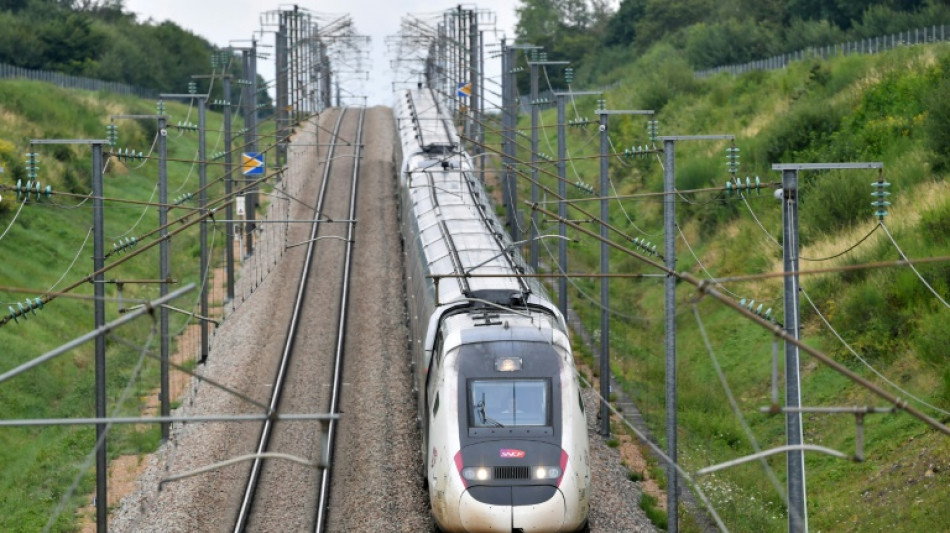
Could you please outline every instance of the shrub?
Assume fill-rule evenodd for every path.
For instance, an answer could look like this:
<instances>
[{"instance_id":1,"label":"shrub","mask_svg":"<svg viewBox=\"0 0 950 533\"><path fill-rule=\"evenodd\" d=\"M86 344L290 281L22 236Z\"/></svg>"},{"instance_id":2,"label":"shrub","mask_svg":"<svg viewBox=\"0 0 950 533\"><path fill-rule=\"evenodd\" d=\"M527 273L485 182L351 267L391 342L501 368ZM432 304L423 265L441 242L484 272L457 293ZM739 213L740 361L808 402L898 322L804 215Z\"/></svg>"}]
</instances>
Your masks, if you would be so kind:
<instances>
[{"instance_id":1,"label":"shrub","mask_svg":"<svg viewBox=\"0 0 950 533\"><path fill-rule=\"evenodd\" d=\"M950 201L946 201L942 204L934 209L923 211L920 218L921 234L943 237L945 239L950 236Z\"/></svg>"},{"instance_id":2,"label":"shrub","mask_svg":"<svg viewBox=\"0 0 950 533\"><path fill-rule=\"evenodd\" d=\"M803 243L821 235L832 234L853 226L864 220L869 220L874 211L869 195L868 180L856 177L853 172L833 172L812 177L804 176L800 181L801 202L800 207L800 226L811 230L803 235Z\"/></svg>"},{"instance_id":3,"label":"shrub","mask_svg":"<svg viewBox=\"0 0 950 533\"><path fill-rule=\"evenodd\" d=\"M933 313L922 317L919 324L919 332L914 338L917 352L921 359L935 365L943 365L946 361L946 348L950 343L950 330L946 326L946 312Z\"/></svg>"},{"instance_id":4,"label":"shrub","mask_svg":"<svg viewBox=\"0 0 950 533\"><path fill-rule=\"evenodd\" d=\"M708 24L700 22L686 29L686 54L691 64L697 68L709 68L721 65L743 63L771 55L774 41L769 28L750 19L742 20L730 19L724 22Z\"/></svg>"},{"instance_id":5,"label":"shrub","mask_svg":"<svg viewBox=\"0 0 950 533\"><path fill-rule=\"evenodd\" d=\"M794 51L806 49L810 47L820 47L842 42L846 40L844 32L828 20L814 20L806 21L795 17L784 31L784 39L783 50L788 51Z\"/></svg>"},{"instance_id":6,"label":"shrub","mask_svg":"<svg viewBox=\"0 0 950 533\"><path fill-rule=\"evenodd\" d=\"M692 93L698 85L692 68L680 52L667 44L661 44L651 48L636 65L637 71L643 73L637 97L637 102L641 109L651 109L658 112L672 99L679 93Z\"/></svg>"},{"instance_id":7,"label":"shrub","mask_svg":"<svg viewBox=\"0 0 950 533\"><path fill-rule=\"evenodd\" d=\"M812 148L825 145L840 125L842 114L838 108L824 101L813 100L801 102L790 109L784 120L778 120L762 132L754 142L753 155L756 164L766 165L783 162L791 162L799 152Z\"/></svg>"},{"instance_id":8,"label":"shrub","mask_svg":"<svg viewBox=\"0 0 950 533\"><path fill-rule=\"evenodd\" d=\"M924 121L924 128L928 147L932 152L931 162L935 171L941 171L950 169L950 99L945 98L950 91L950 58L944 58L938 71L939 79L936 84L936 89L930 93L926 98L927 115Z\"/></svg>"}]
</instances>

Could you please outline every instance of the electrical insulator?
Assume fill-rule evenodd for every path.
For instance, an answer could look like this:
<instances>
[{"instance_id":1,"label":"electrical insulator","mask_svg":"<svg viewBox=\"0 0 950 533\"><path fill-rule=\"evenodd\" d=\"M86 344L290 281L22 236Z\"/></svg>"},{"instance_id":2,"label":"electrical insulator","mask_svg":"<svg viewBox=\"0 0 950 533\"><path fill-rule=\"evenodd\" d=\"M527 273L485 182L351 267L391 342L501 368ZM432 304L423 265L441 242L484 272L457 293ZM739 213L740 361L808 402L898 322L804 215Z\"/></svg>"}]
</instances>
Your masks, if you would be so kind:
<instances>
[{"instance_id":1,"label":"electrical insulator","mask_svg":"<svg viewBox=\"0 0 950 533\"><path fill-rule=\"evenodd\" d=\"M886 207L892 204L884 199L891 195L885 189L891 185L889 182L884 181L882 176L877 182L872 182L871 185L875 190L871 194L872 197L876 197L876 200L870 204L878 209L874 214L874 215L878 217L879 221L883 221L883 219L888 213Z\"/></svg>"},{"instance_id":2,"label":"electrical insulator","mask_svg":"<svg viewBox=\"0 0 950 533\"><path fill-rule=\"evenodd\" d=\"M727 167L727 171L732 174L734 174L738 171L739 165L739 153L740 149L734 146L726 149L727 155L726 154Z\"/></svg>"},{"instance_id":3,"label":"electrical insulator","mask_svg":"<svg viewBox=\"0 0 950 533\"><path fill-rule=\"evenodd\" d=\"M650 142L657 143L659 135L658 126L658 120L650 120L647 124L648 134Z\"/></svg>"},{"instance_id":4,"label":"electrical insulator","mask_svg":"<svg viewBox=\"0 0 950 533\"><path fill-rule=\"evenodd\" d=\"M107 125L107 137L109 146L114 146L117 144L118 134L118 127L114 123Z\"/></svg>"},{"instance_id":5,"label":"electrical insulator","mask_svg":"<svg viewBox=\"0 0 950 533\"><path fill-rule=\"evenodd\" d=\"M27 158L26 161L27 179L33 180L37 178L38 165L37 164L37 158L38 154L34 152L30 152L26 154Z\"/></svg>"}]
</instances>

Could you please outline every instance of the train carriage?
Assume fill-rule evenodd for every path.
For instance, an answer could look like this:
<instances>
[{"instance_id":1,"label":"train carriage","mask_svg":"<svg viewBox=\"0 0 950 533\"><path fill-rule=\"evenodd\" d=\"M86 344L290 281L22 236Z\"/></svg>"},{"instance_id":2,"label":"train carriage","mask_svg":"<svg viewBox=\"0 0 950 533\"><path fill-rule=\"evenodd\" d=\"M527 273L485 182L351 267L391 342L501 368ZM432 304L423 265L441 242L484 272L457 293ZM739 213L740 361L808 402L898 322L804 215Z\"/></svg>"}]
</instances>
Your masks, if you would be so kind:
<instances>
[{"instance_id":1,"label":"train carriage","mask_svg":"<svg viewBox=\"0 0 950 533\"><path fill-rule=\"evenodd\" d=\"M439 529L455 532L576 531L586 528L589 505L590 479L587 426L564 318L535 279L521 276L527 267L494 214L485 191L460 143L451 120L444 116L430 90L421 88L399 92L394 110L403 156L400 178L401 225L405 252L412 362L432 516Z\"/></svg>"}]
</instances>

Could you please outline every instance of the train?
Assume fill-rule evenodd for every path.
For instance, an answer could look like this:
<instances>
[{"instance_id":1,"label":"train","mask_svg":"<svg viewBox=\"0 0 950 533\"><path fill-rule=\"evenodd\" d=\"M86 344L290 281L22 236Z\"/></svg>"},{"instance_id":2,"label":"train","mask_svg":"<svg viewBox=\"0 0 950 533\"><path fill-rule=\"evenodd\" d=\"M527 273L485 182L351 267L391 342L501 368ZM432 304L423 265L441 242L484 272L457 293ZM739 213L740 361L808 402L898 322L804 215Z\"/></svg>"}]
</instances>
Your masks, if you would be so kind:
<instances>
[{"instance_id":1,"label":"train","mask_svg":"<svg viewBox=\"0 0 950 533\"><path fill-rule=\"evenodd\" d=\"M393 110L403 157L399 177L400 220L406 278L410 359L418 407L417 420L422 436L423 471L435 531L456 532L565 532L588 531L591 486L588 429L565 319L536 277L526 277L529 268L503 226L450 117L430 89L422 86L396 92Z\"/></svg>"}]
</instances>

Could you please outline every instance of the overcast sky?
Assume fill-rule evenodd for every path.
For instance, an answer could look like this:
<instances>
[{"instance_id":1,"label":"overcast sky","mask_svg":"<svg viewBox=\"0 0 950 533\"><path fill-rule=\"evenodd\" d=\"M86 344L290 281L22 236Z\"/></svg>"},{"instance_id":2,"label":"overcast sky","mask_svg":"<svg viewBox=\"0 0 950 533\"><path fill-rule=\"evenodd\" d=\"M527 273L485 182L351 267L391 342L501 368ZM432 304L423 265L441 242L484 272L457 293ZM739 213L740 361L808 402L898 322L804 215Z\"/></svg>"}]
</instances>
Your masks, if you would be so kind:
<instances>
[{"instance_id":1,"label":"overcast sky","mask_svg":"<svg viewBox=\"0 0 950 533\"><path fill-rule=\"evenodd\" d=\"M348 0L340 2L297 2L300 8L331 20L350 13L358 32L371 38L369 80L350 84L346 90L366 92L369 105L391 105L393 76L389 63L392 58L387 51L385 38L398 32L401 19L406 13L425 18L456 7L460 2L424 0ZM261 13L282 10L292 10L294 4L256 0L124 0L126 11L136 13L140 22L151 19L156 23L169 20L223 48L235 41L234 46L247 46L247 41L256 36L265 44L273 45L273 33L267 33L260 37ZM514 35L515 16L514 11L516 0L484 0L477 3L461 3L463 7L492 11L496 17L496 28L511 40ZM273 62L263 62L258 71L268 82L274 78ZM490 59L486 52L486 62L498 64L498 59ZM485 72L491 76L493 70L490 65Z\"/></svg>"}]
</instances>

